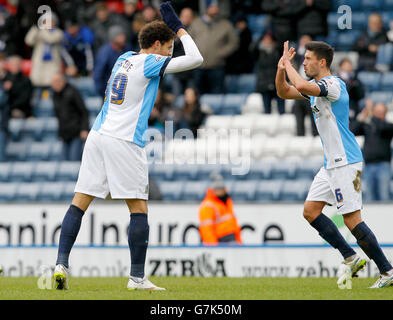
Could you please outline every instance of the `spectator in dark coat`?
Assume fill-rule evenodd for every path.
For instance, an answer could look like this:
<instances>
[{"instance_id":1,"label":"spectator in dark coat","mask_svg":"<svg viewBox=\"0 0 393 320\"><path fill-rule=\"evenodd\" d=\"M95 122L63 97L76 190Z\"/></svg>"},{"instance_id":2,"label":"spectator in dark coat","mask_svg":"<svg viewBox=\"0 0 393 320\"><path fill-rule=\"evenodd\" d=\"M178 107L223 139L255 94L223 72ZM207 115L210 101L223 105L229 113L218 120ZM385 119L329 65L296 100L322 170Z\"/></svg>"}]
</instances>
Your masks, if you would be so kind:
<instances>
[{"instance_id":1,"label":"spectator in dark coat","mask_svg":"<svg viewBox=\"0 0 393 320\"><path fill-rule=\"evenodd\" d=\"M383 25L383 21L381 16L377 12L369 15L368 22L368 28L361 33L354 46L353 50L359 52L359 64L358 69L361 70L375 71L376 59L379 47L380 46L388 42L387 35Z\"/></svg>"},{"instance_id":2,"label":"spectator in dark coat","mask_svg":"<svg viewBox=\"0 0 393 320\"><path fill-rule=\"evenodd\" d=\"M364 98L365 92L363 84L358 80L354 71L353 72L353 67L352 63L349 59L345 58L340 61L339 65L338 76L345 82L349 96L350 112L349 116L351 120L356 118L360 111L359 108L359 101Z\"/></svg>"},{"instance_id":3,"label":"spectator in dark coat","mask_svg":"<svg viewBox=\"0 0 393 320\"><path fill-rule=\"evenodd\" d=\"M364 170L366 186L365 201L388 201L390 198L390 190L391 170L390 166L391 156L391 149L390 147L393 136L393 123L386 122L386 117L387 107L382 103L378 103L373 105L372 101L367 101L366 106L355 121L351 121L350 126L351 131L356 135L364 135L364 141L363 154L365 161L365 170Z\"/></svg>"},{"instance_id":4,"label":"spectator in dark coat","mask_svg":"<svg viewBox=\"0 0 393 320\"><path fill-rule=\"evenodd\" d=\"M329 11L331 10L331 0L305 0L301 1L298 1L297 10L300 10L296 17L296 22L297 36L300 37L303 35L308 35L314 38L320 36L327 36L328 32L327 16Z\"/></svg>"},{"instance_id":5,"label":"spectator in dark coat","mask_svg":"<svg viewBox=\"0 0 393 320\"><path fill-rule=\"evenodd\" d=\"M264 103L265 113L271 114L271 103L273 99L276 99L279 113L281 114L285 113L285 101L277 96L275 85L275 78L279 59L280 61L281 53L278 47L277 47L275 39L272 33L268 30L255 45L253 49L254 58L257 62L257 76L256 91L262 94Z\"/></svg>"},{"instance_id":6,"label":"spectator in dark coat","mask_svg":"<svg viewBox=\"0 0 393 320\"><path fill-rule=\"evenodd\" d=\"M66 21L66 31L64 34L64 46L67 53L65 56L69 59L66 62L68 67L66 71L67 75L72 77L77 75L84 76L90 75L92 72L94 63L93 50L94 34L88 27L79 24L77 20L73 19Z\"/></svg>"},{"instance_id":7,"label":"spectator in dark coat","mask_svg":"<svg viewBox=\"0 0 393 320\"><path fill-rule=\"evenodd\" d=\"M4 79L6 75L5 66L6 60L6 56L2 53L0 53L0 162L5 161L6 159L6 147L7 141L8 125L9 113L7 100L8 98L6 93L3 88Z\"/></svg>"},{"instance_id":8,"label":"spectator in dark coat","mask_svg":"<svg viewBox=\"0 0 393 320\"><path fill-rule=\"evenodd\" d=\"M67 161L81 161L83 145L87 137L89 129L89 115L79 91L69 84L68 84L62 73L57 73L52 78L53 99L55 114L58 120L59 126L58 136L63 142L62 160Z\"/></svg>"},{"instance_id":9,"label":"spectator in dark coat","mask_svg":"<svg viewBox=\"0 0 393 320\"><path fill-rule=\"evenodd\" d=\"M109 31L110 42L101 47L98 52L95 59L94 72L93 78L94 78L97 93L104 98L106 86L111 74L112 69L118 58L120 56L124 53L131 50L131 49L126 42L126 36L124 30L119 26L112 26Z\"/></svg>"},{"instance_id":10,"label":"spectator in dark coat","mask_svg":"<svg viewBox=\"0 0 393 320\"><path fill-rule=\"evenodd\" d=\"M226 64L226 74L237 74L252 73L253 69L253 61L250 49L252 42L252 33L248 26L248 22L247 18L244 14L240 13L235 16L235 29L237 32L240 40L240 44L237 50L233 54L228 57Z\"/></svg>"},{"instance_id":11,"label":"spectator in dark coat","mask_svg":"<svg viewBox=\"0 0 393 320\"><path fill-rule=\"evenodd\" d=\"M7 92L8 96L8 100L10 112L10 116L13 118L27 118L32 116L32 110L30 101L32 97L33 87L29 78L25 76L22 72L22 59L18 56L13 56L8 59L9 71L4 79L4 83L3 88Z\"/></svg>"}]
</instances>

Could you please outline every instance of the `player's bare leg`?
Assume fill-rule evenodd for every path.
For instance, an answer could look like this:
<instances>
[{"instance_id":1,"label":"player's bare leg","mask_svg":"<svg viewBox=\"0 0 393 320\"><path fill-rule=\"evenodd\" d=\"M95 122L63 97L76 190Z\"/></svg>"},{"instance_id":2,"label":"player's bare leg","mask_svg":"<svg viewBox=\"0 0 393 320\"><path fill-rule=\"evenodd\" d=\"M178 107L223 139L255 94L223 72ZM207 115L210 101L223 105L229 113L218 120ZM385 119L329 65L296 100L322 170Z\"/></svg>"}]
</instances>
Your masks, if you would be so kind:
<instances>
[{"instance_id":1,"label":"player's bare leg","mask_svg":"<svg viewBox=\"0 0 393 320\"><path fill-rule=\"evenodd\" d=\"M350 213L344 215L344 221L346 225L356 239L359 246L366 254L369 258L375 262L381 274L380 278L379 278L371 288L378 288L387 287L393 284L393 270L392 266L387 259L379 245L379 244L374 234L362 220L360 210Z\"/></svg>"},{"instance_id":2,"label":"player's bare leg","mask_svg":"<svg viewBox=\"0 0 393 320\"><path fill-rule=\"evenodd\" d=\"M54 287L57 289L68 289L68 279L69 257L72 248L78 234L84 213L94 199L94 197L86 194L79 193L75 193L72 203L67 212L62 222L58 253L54 275Z\"/></svg>"},{"instance_id":3,"label":"player's bare leg","mask_svg":"<svg viewBox=\"0 0 393 320\"><path fill-rule=\"evenodd\" d=\"M127 286L127 290L164 290L166 289L158 287L149 281L145 276L145 266L146 254L148 246L149 233L147 200L138 199L128 199L125 200L130 212L130 225L128 233L128 240L131 258L131 266L130 277Z\"/></svg>"}]
</instances>

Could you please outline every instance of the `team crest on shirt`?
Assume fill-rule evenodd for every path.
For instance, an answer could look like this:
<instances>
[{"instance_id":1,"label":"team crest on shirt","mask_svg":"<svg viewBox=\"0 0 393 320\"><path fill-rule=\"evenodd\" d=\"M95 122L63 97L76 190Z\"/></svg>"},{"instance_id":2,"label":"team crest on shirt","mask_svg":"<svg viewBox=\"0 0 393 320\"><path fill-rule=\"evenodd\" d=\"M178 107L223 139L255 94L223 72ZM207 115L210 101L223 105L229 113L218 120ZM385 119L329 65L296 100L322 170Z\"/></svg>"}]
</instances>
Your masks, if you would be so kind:
<instances>
[{"instance_id":1,"label":"team crest on shirt","mask_svg":"<svg viewBox=\"0 0 393 320\"><path fill-rule=\"evenodd\" d=\"M163 57L161 56L156 56L155 59L157 62L161 60Z\"/></svg>"}]
</instances>

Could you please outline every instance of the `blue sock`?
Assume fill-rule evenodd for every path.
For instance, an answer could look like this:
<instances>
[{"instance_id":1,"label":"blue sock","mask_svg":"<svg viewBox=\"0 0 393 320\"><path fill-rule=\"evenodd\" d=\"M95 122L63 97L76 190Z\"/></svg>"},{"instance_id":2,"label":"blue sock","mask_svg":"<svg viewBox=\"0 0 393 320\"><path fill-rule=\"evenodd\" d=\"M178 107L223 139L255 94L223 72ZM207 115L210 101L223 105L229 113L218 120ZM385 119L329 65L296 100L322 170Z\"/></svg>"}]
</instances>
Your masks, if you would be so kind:
<instances>
[{"instance_id":1,"label":"blue sock","mask_svg":"<svg viewBox=\"0 0 393 320\"><path fill-rule=\"evenodd\" d=\"M348 244L342 236L338 229L331 219L330 219L322 213L311 223L311 226L315 228L319 233L319 235L333 247L336 249L338 249L344 258L345 259L351 256L357 254Z\"/></svg>"},{"instance_id":2,"label":"blue sock","mask_svg":"<svg viewBox=\"0 0 393 320\"><path fill-rule=\"evenodd\" d=\"M84 212L79 208L71 204L63 220L61 227L61 231L59 243L58 254L56 265L61 264L68 268L69 266L69 256L70 252L78 234L81 224L82 219Z\"/></svg>"},{"instance_id":3,"label":"blue sock","mask_svg":"<svg viewBox=\"0 0 393 320\"><path fill-rule=\"evenodd\" d=\"M375 262L381 274L385 273L391 270L392 266L387 259L380 247L375 236L365 223L366 222L360 222L352 231L352 233L357 240L357 242L361 249L365 252L367 256Z\"/></svg>"},{"instance_id":4,"label":"blue sock","mask_svg":"<svg viewBox=\"0 0 393 320\"><path fill-rule=\"evenodd\" d=\"M143 213L132 213L130 219L130 224L128 234L128 241L130 250L131 258L131 269L130 276L135 277L142 278L144 277L144 273L146 254L148 246L149 228L147 214Z\"/></svg>"}]
</instances>

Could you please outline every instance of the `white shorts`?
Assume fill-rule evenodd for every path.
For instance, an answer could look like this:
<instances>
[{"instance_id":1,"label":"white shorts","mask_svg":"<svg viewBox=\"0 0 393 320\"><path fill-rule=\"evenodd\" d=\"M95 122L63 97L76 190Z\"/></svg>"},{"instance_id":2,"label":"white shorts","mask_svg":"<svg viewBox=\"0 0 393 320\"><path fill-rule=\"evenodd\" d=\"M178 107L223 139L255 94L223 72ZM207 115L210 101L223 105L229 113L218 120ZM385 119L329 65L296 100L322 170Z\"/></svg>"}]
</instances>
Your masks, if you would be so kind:
<instances>
[{"instance_id":1,"label":"white shorts","mask_svg":"<svg viewBox=\"0 0 393 320\"><path fill-rule=\"evenodd\" d=\"M309 191L306 201L316 201L325 202L330 205L337 205L338 214L342 215L362 209L362 200L361 177L363 162L358 162L360 163L351 164L336 168L329 169L321 168L315 177Z\"/></svg>"},{"instance_id":2,"label":"white shorts","mask_svg":"<svg viewBox=\"0 0 393 320\"><path fill-rule=\"evenodd\" d=\"M105 199L110 192L112 199L142 199L147 200L149 188L148 183L148 167L145 149L138 146L131 142L101 134L94 130L91 130L86 141L83 153L82 160L77 183L75 187L75 192L86 194Z\"/></svg>"}]
</instances>

